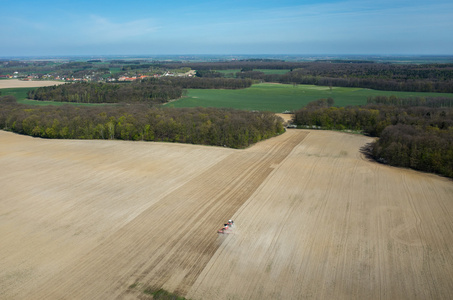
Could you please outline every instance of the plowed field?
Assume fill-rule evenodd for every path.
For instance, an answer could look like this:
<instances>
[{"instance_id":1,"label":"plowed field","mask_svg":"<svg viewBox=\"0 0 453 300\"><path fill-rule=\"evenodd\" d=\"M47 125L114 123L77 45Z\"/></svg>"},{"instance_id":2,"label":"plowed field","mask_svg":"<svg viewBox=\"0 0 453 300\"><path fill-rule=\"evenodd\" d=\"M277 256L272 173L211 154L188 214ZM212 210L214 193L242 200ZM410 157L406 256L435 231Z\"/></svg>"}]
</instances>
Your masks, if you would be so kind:
<instances>
[{"instance_id":1,"label":"plowed field","mask_svg":"<svg viewBox=\"0 0 453 300\"><path fill-rule=\"evenodd\" d=\"M66 82L58 81L27 81L16 79L11 79L9 80L0 80L0 89L5 88L16 88L37 87L41 87L57 85L63 84Z\"/></svg>"},{"instance_id":2,"label":"plowed field","mask_svg":"<svg viewBox=\"0 0 453 300\"><path fill-rule=\"evenodd\" d=\"M42 140L0 131L0 299L151 299L143 291L147 288L161 288L195 299L364 299L452 299L453 292L453 181L436 176L377 164L366 160L359 149L372 140L366 137L326 131L290 130L285 134L260 143L246 150L175 144L108 141ZM219 235L215 232L231 217L237 223L231 234Z\"/></svg>"}]
</instances>

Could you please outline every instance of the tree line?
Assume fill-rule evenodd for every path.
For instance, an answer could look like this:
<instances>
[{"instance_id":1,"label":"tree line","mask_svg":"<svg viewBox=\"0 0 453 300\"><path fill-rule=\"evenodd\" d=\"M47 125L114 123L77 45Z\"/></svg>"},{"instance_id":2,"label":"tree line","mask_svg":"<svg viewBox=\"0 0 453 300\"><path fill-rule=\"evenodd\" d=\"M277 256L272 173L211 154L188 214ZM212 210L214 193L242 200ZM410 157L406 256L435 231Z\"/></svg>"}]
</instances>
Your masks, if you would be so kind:
<instances>
[{"instance_id":1,"label":"tree line","mask_svg":"<svg viewBox=\"0 0 453 300\"><path fill-rule=\"evenodd\" d=\"M391 80L418 80L447 81L453 79L453 63L415 64L399 64L370 62L352 61L346 62L338 61L334 62L330 61L306 62L272 61L260 60L236 60L238 61L214 62L168 62L156 63L155 66L159 66L163 68L177 68L188 67L195 70L203 70L208 71L237 69L247 71L263 69L287 70L296 71L302 75L309 76L332 78L340 78L344 77L355 78L382 79Z\"/></svg>"},{"instance_id":2,"label":"tree line","mask_svg":"<svg viewBox=\"0 0 453 300\"><path fill-rule=\"evenodd\" d=\"M178 86L173 86L168 82L161 82L158 84L148 80L135 82L118 84L108 83L91 83L87 82L69 83L57 86L41 87L28 92L28 98L35 100L42 100L64 102L87 103L135 103L139 102L151 104L165 103L172 99L180 98L183 93L183 89Z\"/></svg>"},{"instance_id":3,"label":"tree line","mask_svg":"<svg viewBox=\"0 0 453 300\"><path fill-rule=\"evenodd\" d=\"M439 129L438 127L423 127L411 125L397 124L385 128L381 134L379 139L374 145L372 149L372 154L378 161L389 164L394 166L407 167L427 172L432 172L453 178L453 128L446 130Z\"/></svg>"},{"instance_id":4,"label":"tree line","mask_svg":"<svg viewBox=\"0 0 453 300\"><path fill-rule=\"evenodd\" d=\"M339 78L306 74L305 71L297 70L295 71L280 75L273 74L269 75L265 75L263 80L268 81L274 81L282 83L311 84L311 85L328 86L350 87L359 88L366 88L378 90L415 92L428 92L451 93L453 92L453 79L445 80L430 79L394 78L390 79L370 77L361 78L350 76Z\"/></svg>"},{"instance_id":5,"label":"tree line","mask_svg":"<svg viewBox=\"0 0 453 300\"><path fill-rule=\"evenodd\" d=\"M277 60L251 59L243 60L216 62L150 62L139 60L135 61L113 60L108 64L99 66L92 62L71 62L54 65L35 62L18 64L10 61L5 65L0 65L0 73L7 74L15 71L24 72L52 72L61 76L76 76L81 77L95 72L99 78L108 74L111 68L119 68L124 71L147 72L151 70L189 69L198 70L197 75L202 78L221 78L226 76L217 70L242 70L232 76L248 80L297 84L310 84L324 86L333 86L367 88L381 90L420 92L432 92L453 93L453 63L415 64L403 64L381 63L351 60L347 61L336 60L332 61L300 62ZM263 69L290 70L285 74L269 74L259 71ZM238 82L225 82L225 88L238 88L233 86L242 85ZM204 86L213 84L206 81L197 81L192 83L205 88Z\"/></svg>"},{"instance_id":6,"label":"tree line","mask_svg":"<svg viewBox=\"0 0 453 300\"><path fill-rule=\"evenodd\" d=\"M453 93L453 64L398 64L363 62L328 62L322 61L316 62L258 61L207 62L183 63L162 63L160 67L189 67L198 71L206 77L222 77L226 75L214 71L218 70L239 69L243 71L235 74L237 78L245 78L268 82L307 84L327 86L355 87L382 90L422 92L432 92ZM291 70L285 74L269 74L259 71L261 69L273 69L277 70L286 69Z\"/></svg>"},{"instance_id":7,"label":"tree line","mask_svg":"<svg viewBox=\"0 0 453 300\"><path fill-rule=\"evenodd\" d=\"M441 97L399 97L393 95L389 96L371 96L367 98L367 104L379 104L399 106L416 106L439 107L453 107L453 98Z\"/></svg>"},{"instance_id":8,"label":"tree line","mask_svg":"<svg viewBox=\"0 0 453 300\"><path fill-rule=\"evenodd\" d=\"M335 107L326 99L321 99L295 112L294 123L305 128L317 128L341 130L347 129L360 131L371 136L380 137L371 147L371 154L378 161L396 166L407 167L423 171L436 173L453 178L453 108L449 107L403 106L369 104L358 107Z\"/></svg>"},{"instance_id":9,"label":"tree line","mask_svg":"<svg viewBox=\"0 0 453 300\"><path fill-rule=\"evenodd\" d=\"M94 107L76 107L71 105L55 106L35 106L16 104L13 96L0 97L0 128L22 134L38 137L68 139L115 139L141 141L159 141L222 146L234 148L244 148L252 144L279 134L284 131L282 119L272 113L260 112L251 112L229 109L203 108L185 108L151 107L142 104Z\"/></svg>"}]
</instances>

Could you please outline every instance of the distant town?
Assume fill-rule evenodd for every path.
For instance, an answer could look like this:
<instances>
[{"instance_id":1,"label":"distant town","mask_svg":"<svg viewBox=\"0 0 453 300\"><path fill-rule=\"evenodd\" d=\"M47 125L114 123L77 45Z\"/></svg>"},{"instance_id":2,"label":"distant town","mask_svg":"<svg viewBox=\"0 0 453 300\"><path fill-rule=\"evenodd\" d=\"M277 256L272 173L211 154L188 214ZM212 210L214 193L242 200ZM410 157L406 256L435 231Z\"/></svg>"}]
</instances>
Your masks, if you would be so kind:
<instances>
[{"instance_id":1,"label":"distant town","mask_svg":"<svg viewBox=\"0 0 453 300\"><path fill-rule=\"evenodd\" d=\"M2 74L0 74L0 79L17 79L25 81L38 80L55 80L69 82L128 82L153 77L155 78L173 76L180 77L190 77L195 76L195 71L188 68L171 71L152 68L139 69L140 73L137 71L128 71L126 67L107 64L107 67L97 67L96 64L88 65L84 62L68 63L61 63L45 62L47 67L59 69L51 72L42 73L40 69L42 69L42 62L30 61L25 62L9 61L0 62ZM13 71L15 65L18 71ZM115 70L111 72L111 68Z\"/></svg>"}]
</instances>

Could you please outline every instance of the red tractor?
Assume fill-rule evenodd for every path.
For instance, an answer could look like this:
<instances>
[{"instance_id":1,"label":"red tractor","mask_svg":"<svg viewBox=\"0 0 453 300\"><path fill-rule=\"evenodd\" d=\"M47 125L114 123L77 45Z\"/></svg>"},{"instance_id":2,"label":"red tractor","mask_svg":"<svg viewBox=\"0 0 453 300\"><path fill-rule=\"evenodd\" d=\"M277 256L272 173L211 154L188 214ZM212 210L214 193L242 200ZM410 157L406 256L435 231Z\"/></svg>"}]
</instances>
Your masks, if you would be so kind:
<instances>
[{"instance_id":1,"label":"red tractor","mask_svg":"<svg viewBox=\"0 0 453 300\"><path fill-rule=\"evenodd\" d=\"M232 233L228 230L234 225L234 221L233 220L229 220L228 223L224 224L224 227L223 227L216 232L219 233L224 234L227 233Z\"/></svg>"}]
</instances>

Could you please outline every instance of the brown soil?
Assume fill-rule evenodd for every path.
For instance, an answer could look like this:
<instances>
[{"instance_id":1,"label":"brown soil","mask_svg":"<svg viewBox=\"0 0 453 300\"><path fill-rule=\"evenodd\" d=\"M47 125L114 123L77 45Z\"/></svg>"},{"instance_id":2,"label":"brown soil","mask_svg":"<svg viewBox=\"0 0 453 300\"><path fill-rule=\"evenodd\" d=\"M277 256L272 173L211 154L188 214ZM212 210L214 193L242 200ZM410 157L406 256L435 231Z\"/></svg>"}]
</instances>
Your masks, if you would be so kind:
<instances>
[{"instance_id":1,"label":"brown soil","mask_svg":"<svg viewBox=\"0 0 453 300\"><path fill-rule=\"evenodd\" d=\"M0 89L7 88L19 88L36 87L40 87L58 85L63 84L66 82L58 81L27 81L16 79L11 79L9 80L0 80Z\"/></svg>"},{"instance_id":2,"label":"brown soil","mask_svg":"<svg viewBox=\"0 0 453 300\"><path fill-rule=\"evenodd\" d=\"M290 130L283 135L260 143L246 150L174 144L110 141L42 140L0 131L0 179L2 192L0 198L0 299L141 299L147 296L142 292L146 287L163 288L194 299L240 299L369 298L404 299L453 298L453 256L453 181L436 176L384 166L363 159L359 149L372 139L361 136L327 131ZM236 223L233 234L219 235L215 232L231 217Z\"/></svg>"},{"instance_id":3,"label":"brown soil","mask_svg":"<svg viewBox=\"0 0 453 300\"><path fill-rule=\"evenodd\" d=\"M293 117L293 114L289 114L277 113L276 115L280 117L286 122L291 121Z\"/></svg>"}]
</instances>

